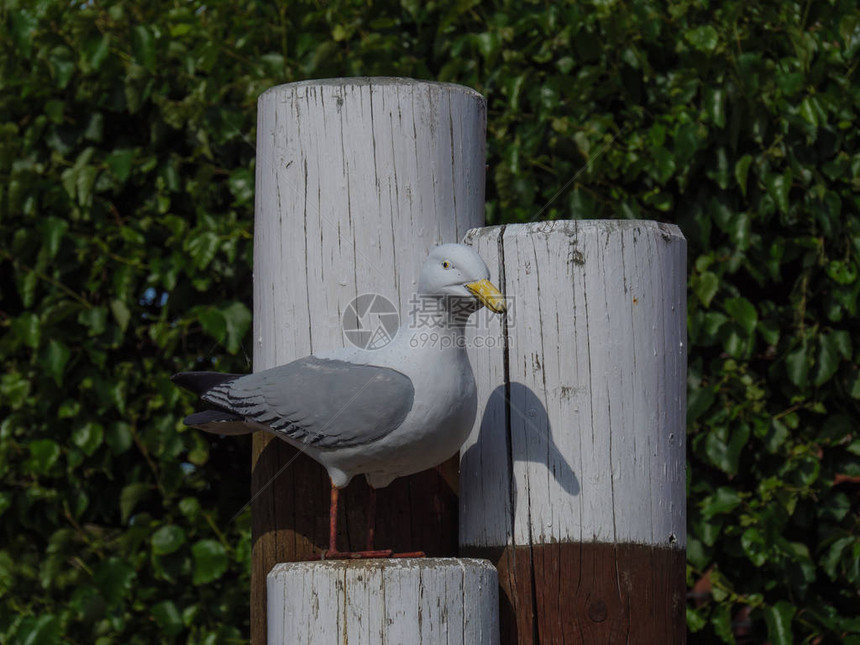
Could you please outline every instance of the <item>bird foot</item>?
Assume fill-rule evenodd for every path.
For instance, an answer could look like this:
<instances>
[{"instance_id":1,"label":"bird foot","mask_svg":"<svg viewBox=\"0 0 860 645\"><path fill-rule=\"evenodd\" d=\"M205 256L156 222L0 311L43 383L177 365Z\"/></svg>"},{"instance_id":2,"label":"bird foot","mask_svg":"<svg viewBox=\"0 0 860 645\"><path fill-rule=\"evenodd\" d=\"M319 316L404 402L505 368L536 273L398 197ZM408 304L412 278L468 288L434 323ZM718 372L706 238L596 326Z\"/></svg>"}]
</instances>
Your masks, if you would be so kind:
<instances>
[{"instance_id":1,"label":"bird foot","mask_svg":"<svg viewBox=\"0 0 860 645\"><path fill-rule=\"evenodd\" d=\"M308 559L311 561L321 561L339 559L371 559L394 558L422 558L426 557L425 552L421 551L399 553L395 553L390 549L378 550L346 552L328 550L318 554L311 555Z\"/></svg>"},{"instance_id":2,"label":"bird foot","mask_svg":"<svg viewBox=\"0 0 860 645\"><path fill-rule=\"evenodd\" d=\"M345 559L361 559L384 558L392 557L393 553L389 548L383 550L379 550L344 552L332 550L328 550L321 553L312 555L308 560L322 560Z\"/></svg>"}]
</instances>

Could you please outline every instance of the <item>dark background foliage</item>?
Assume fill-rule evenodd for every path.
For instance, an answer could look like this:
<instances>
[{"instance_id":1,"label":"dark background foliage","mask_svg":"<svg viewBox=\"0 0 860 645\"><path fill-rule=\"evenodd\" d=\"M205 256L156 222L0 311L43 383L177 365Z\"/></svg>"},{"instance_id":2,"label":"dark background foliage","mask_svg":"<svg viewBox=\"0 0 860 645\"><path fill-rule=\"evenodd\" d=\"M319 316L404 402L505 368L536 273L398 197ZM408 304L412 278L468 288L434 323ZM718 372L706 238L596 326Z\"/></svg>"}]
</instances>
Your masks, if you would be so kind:
<instances>
[{"instance_id":1,"label":"dark background foliage","mask_svg":"<svg viewBox=\"0 0 860 645\"><path fill-rule=\"evenodd\" d=\"M255 99L275 83L336 76L399 75L469 84L488 97L488 217L491 224L553 218L645 218L677 222L689 240L689 627L694 642L859 643L860 531L858 520L860 374L857 369L860 236L860 147L858 140L860 21L854 0L796 2L606 0L572 3L513 1L272 3L250 0L135 3L127 0L2 0L0 49L0 417L0 641L12 643L229 643L247 638L249 569L249 444L238 438L212 439L181 427L193 403L170 386L169 374L189 367L247 372L252 242Z\"/></svg>"}]
</instances>

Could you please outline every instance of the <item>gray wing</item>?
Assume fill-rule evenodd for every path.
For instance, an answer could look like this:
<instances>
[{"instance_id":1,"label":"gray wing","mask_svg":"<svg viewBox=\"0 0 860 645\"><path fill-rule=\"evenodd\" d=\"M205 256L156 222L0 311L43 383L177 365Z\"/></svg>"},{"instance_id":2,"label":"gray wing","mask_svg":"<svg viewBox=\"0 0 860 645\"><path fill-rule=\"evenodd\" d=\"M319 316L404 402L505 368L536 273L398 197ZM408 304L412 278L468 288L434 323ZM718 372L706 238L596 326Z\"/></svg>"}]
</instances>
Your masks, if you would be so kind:
<instances>
[{"instance_id":1,"label":"gray wing","mask_svg":"<svg viewBox=\"0 0 860 645\"><path fill-rule=\"evenodd\" d=\"M216 386L202 396L203 400L253 421L263 424L302 443L319 448L338 448L366 444L389 434L403 422L413 405L414 389L411 380L399 371L388 368L313 357L309 356L285 365L253 374Z\"/></svg>"}]
</instances>

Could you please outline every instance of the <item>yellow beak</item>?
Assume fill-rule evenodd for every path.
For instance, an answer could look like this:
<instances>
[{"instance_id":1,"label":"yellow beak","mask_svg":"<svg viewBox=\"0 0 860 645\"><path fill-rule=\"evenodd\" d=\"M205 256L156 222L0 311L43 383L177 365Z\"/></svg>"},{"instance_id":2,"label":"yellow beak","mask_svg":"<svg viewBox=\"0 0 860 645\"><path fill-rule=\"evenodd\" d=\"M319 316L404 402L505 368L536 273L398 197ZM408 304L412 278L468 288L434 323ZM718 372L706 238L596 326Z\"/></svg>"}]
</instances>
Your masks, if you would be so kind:
<instances>
[{"instance_id":1,"label":"yellow beak","mask_svg":"<svg viewBox=\"0 0 860 645\"><path fill-rule=\"evenodd\" d=\"M494 313L504 313L507 308L503 295L490 281L485 279L477 282L469 283L465 285L468 290L475 295L480 302Z\"/></svg>"}]
</instances>

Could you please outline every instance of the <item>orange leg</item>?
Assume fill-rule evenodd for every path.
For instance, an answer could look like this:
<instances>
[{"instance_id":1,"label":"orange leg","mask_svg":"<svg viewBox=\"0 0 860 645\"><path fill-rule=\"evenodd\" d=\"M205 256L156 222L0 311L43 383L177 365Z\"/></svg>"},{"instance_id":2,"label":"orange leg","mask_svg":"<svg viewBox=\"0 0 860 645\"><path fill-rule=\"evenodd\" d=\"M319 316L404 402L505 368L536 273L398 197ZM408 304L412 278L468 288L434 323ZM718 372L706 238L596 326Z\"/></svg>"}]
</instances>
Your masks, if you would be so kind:
<instances>
[{"instance_id":1,"label":"orange leg","mask_svg":"<svg viewBox=\"0 0 860 645\"><path fill-rule=\"evenodd\" d=\"M367 519L367 550L372 552L374 543L375 525L376 492L374 488L369 486L369 490L367 512L366 521Z\"/></svg>"},{"instance_id":2,"label":"orange leg","mask_svg":"<svg viewBox=\"0 0 860 645\"><path fill-rule=\"evenodd\" d=\"M337 521L339 494L338 488L332 484L331 491L331 497L329 521L329 548L323 554L311 556L310 560L327 559L350 559L373 558L384 558L389 557L393 554L390 549L386 550L372 550L373 531L370 527L368 537L369 545L367 551L348 552L342 552L338 551L336 542L337 538ZM374 498L370 511L374 511L375 500Z\"/></svg>"},{"instance_id":3,"label":"orange leg","mask_svg":"<svg viewBox=\"0 0 860 645\"><path fill-rule=\"evenodd\" d=\"M338 509L339 489L332 483L331 490L331 496L329 524L329 553L336 553L337 551L336 539L337 533L337 515Z\"/></svg>"}]
</instances>

